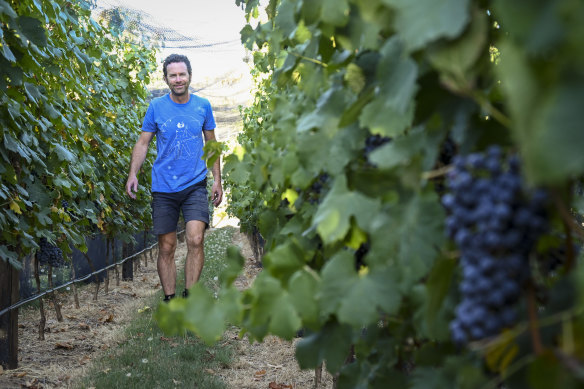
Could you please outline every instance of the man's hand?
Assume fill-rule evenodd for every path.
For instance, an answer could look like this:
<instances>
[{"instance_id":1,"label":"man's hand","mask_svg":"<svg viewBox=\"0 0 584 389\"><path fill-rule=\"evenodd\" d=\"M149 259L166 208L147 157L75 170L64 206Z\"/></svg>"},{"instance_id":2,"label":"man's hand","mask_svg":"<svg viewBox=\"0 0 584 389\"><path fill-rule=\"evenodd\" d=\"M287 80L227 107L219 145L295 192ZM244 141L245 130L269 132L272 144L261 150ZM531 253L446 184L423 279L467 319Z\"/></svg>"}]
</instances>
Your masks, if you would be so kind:
<instances>
[{"instance_id":1,"label":"man's hand","mask_svg":"<svg viewBox=\"0 0 584 389\"><path fill-rule=\"evenodd\" d=\"M223 192L221 183L218 179L213 183L212 190L212 202L215 207L217 207L222 201Z\"/></svg>"},{"instance_id":2,"label":"man's hand","mask_svg":"<svg viewBox=\"0 0 584 389\"><path fill-rule=\"evenodd\" d=\"M133 176L129 176L126 185L126 192L130 198L135 199L136 199L136 195L138 188L138 181L136 176L135 175Z\"/></svg>"}]
</instances>

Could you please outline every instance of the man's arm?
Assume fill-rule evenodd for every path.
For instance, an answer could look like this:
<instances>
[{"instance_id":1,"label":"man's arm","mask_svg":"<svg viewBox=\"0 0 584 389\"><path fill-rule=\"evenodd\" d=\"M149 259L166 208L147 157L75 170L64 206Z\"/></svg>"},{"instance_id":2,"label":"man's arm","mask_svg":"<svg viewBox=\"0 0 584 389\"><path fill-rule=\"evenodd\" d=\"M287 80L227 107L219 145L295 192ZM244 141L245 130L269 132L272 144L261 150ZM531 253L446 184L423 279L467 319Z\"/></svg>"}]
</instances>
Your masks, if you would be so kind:
<instances>
[{"instance_id":1,"label":"man's arm","mask_svg":"<svg viewBox=\"0 0 584 389\"><path fill-rule=\"evenodd\" d=\"M221 176L220 155L213 164L212 171L214 182L212 188L212 201L214 206L218 206L222 201L223 190L222 189ZM205 142L212 141L216 141L214 130L203 130Z\"/></svg>"},{"instance_id":2,"label":"man's arm","mask_svg":"<svg viewBox=\"0 0 584 389\"><path fill-rule=\"evenodd\" d=\"M154 135L154 132L141 131L142 132L133 149L128 177L126 185L126 193L133 199L137 198L135 194L138 188L138 183L137 174L141 167L146 157L149 145Z\"/></svg>"}]
</instances>

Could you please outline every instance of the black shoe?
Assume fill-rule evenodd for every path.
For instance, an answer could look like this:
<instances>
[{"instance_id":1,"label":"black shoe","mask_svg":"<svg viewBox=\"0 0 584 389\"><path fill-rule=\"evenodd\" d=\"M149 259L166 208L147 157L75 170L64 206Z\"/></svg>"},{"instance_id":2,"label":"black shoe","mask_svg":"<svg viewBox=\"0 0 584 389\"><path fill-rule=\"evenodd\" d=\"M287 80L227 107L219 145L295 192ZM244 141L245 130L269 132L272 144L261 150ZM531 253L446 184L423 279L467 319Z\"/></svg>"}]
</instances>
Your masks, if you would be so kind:
<instances>
[{"instance_id":1,"label":"black shoe","mask_svg":"<svg viewBox=\"0 0 584 389\"><path fill-rule=\"evenodd\" d=\"M166 303L168 303L171 299L175 297L175 294L174 293L170 295L165 295L165 297L163 301Z\"/></svg>"},{"instance_id":2,"label":"black shoe","mask_svg":"<svg viewBox=\"0 0 584 389\"><path fill-rule=\"evenodd\" d=\"M189 293L188 289L185 289L182 294L183 299L184 298L188 298L189 294Z\"/></svg>"}]
</instances>

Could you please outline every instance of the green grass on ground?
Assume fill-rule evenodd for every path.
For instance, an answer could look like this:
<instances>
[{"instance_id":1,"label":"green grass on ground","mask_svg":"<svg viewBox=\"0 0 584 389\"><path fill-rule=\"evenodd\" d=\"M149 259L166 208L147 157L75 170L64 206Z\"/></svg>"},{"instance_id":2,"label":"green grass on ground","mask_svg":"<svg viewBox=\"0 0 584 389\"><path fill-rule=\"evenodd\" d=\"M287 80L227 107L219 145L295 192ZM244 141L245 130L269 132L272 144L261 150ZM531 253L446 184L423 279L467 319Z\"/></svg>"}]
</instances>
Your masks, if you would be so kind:
<instances>
[{"instance_id":1,"label":"green grass on ground","mask_svg":"<svg viewBox=\"0 0 584 389\"><path fill-rule=\"evenodd\" d=\"M229 347L217 344L211 347L207 346L194 335L188 334L178 337L166 337L158 327L152 316L156 306L160 302L162 294L160 291L151 301L145 302L145 306L155 307L137 314L126 330L126 337L124 341L94 362L88 374L80 380L76 386L82 388L176 388L174 387L204 389L225 388L224 383L212 373L231 364L233 352ZM205 245L206 259L201 281L213 290L217 285L216 278L225 265L225 250L231 243L234 228L228 227L210 231L206 234ZM184 290L184 275L180 272L177 278L177 294Z\"/></svg>"}]
</instances>

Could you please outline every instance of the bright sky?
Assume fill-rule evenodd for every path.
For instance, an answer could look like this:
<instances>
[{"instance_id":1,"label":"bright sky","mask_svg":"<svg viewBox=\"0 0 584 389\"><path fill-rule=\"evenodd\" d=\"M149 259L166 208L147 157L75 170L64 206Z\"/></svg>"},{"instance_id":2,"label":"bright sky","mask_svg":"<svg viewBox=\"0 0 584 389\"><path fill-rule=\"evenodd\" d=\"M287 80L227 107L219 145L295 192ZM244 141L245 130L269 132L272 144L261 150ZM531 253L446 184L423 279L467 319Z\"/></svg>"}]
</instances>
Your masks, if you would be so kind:
<instances>
[{"instance_id":1,"label":"bright sky","mask_svg":"<svg viewBox=\"0 0 584 389\"><path fill-rule=\"evenodd\" d=\"M241 71L246 66L243 61L245 51L240 41L240 31L246 23L244 11L235 4L235 0L101 0L97 0L98 7L109 7L120 6L144 12L153 18L146 22L163 27L167 27L195 39L187 45L211 45L210 47L188 48L166 48L162 50L161 58L173 53L184 54L188 56L193 66L193 78L204 79L213 79L219 75L228 73L232 71ZM186 42L167 42L167 46L184 45Z\"/></svg>"}]
</instances>

